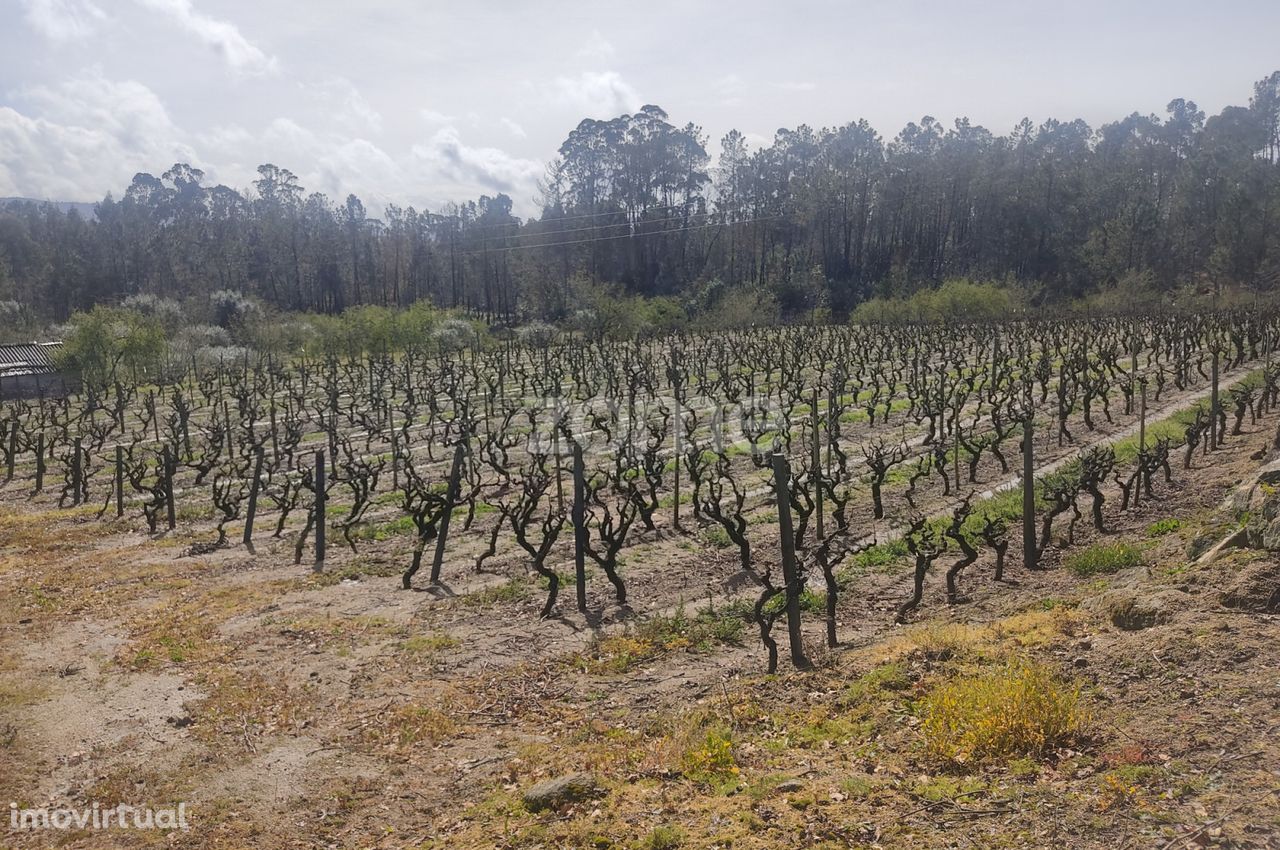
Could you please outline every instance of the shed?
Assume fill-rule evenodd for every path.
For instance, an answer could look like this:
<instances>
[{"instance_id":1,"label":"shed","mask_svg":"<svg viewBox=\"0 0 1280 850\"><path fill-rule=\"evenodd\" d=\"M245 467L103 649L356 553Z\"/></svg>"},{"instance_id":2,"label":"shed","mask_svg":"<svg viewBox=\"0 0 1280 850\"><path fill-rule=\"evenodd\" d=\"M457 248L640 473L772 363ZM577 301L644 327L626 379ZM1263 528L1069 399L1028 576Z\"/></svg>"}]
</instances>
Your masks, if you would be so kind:
<instances>
[{"instance_id":1,"label":"shed","mask_svg":"<svg viewBox=\"0 0 1280 850\"><path fill-rule=\"evenodd\" d=\"M55 361L55 353L61 347L61 342L33 342L29 343L0 344L0 399L26 398L64 395L71 392L74 384L58 368Z\"/></svg>"}]
</instances>

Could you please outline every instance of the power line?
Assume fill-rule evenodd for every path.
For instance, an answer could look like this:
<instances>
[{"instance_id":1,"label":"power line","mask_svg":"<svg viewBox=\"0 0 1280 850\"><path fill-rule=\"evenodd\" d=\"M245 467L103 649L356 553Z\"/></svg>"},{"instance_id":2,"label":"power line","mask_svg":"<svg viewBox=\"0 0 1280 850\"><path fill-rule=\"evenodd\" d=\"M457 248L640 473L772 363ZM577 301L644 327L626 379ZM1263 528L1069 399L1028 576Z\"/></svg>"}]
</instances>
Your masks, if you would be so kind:
<instances>
[{"instance_id":1,"label":"power line","mask_svg":"<svg viewBox=\"0 0 1280 850\"><path fill-rule=\"evenodd\" d=\"M460 252L459 255L464 256L506 252L525 249L565 247L621 239L633 238L637 236L650 236L674 233L681 233L715 227L723 227L725 223L713 222L711 223L680 228L674 228L642 233L632 233L577 240L562 241L531 245L520 245ZM732 224L747 224L755 222L783 218L783 216L761 216L736 222Z\"/></svg>"},{"instance_id":2,"label":"power line","mask_svg":"<svg viewBox=\"0 0 1280 850\"><path fill-rule=\"evenodd\" d=\"M605 211L562 216L548 219L542 218L535 220L540 224L549 224L559 222L602 217L607 216L628 216L627 209L614 209ZM469 230L480 228L496 228L509 227L519 224L523 227L533 223L534 219L527 219L522 222L513 221L509 222L483 224L479 223L467 225ZM690 202L677 204L648 206L643 212L680 209L695 205ZM446 218L454 218L458 216L445 216L437 212L436 214Z\"/></svg>"},{"instance_id":3,"label":"power line","mask_svg":"<svg viewBox=\"0 0 1280 850\"><path fill-rule=\"evenodd\" d=\"M524 236L539 237L558 237L567 234L585 232L598 229L612 227L633 227L675 221L683 221L693 218L704 218L714 214L709 212L693 213L654 219L644 219L633 222L627 221L601 223L583 227L528 234L512 234L509 238L520 238ZM505 237L484 237L497 239Z\"/></svg>"}]
</instances>

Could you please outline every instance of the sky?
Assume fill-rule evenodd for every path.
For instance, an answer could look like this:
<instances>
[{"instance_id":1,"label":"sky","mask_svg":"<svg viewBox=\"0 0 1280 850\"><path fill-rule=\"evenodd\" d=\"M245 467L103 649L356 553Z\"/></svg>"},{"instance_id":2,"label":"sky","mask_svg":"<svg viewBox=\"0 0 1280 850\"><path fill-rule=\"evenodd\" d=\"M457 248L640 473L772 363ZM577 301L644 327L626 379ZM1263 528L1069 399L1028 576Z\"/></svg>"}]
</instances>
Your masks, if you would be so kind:
<instances>
[{"instance_id":1,"label":"sky","mask_svg":"<svg viewBox=\"0 0 1280 850\"><path fill-rule=\"evenodd\" d=\"M960 116L1002 134L1023 118L1083 119L1096 126L1134 112L1160 114L1175 96L1193 100L1209 114L1247 102L1255 81L1280 68L1280 3L1273 0L1182 0L1043 2L1036 0L742 0L714 3L703 0L358 0L0 0L0 195L87 202L122 193L136 171L160 174L176 161L203 168L207 181L246 190L266 161L294 171L304 187L340 201L354 191L376 215L387 203L429 208L505 191L525 216L537 210L538 182L569 131L584 117L609 118L654 102L676 123L701 125L713 156L725 131L737 128L756 146L767 144L779 127L838 125L864 117L887 139L927 114L949 125Z\"/></svg>"}]
</instances>

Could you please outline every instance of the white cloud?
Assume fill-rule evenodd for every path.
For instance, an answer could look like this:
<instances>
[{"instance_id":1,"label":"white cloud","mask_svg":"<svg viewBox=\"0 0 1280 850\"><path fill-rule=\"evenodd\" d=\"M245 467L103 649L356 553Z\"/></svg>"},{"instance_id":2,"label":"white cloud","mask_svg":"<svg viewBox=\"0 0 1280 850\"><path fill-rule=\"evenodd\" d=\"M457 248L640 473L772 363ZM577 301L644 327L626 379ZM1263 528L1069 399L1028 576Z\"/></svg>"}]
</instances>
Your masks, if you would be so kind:
<instances>
[{"instance_id":1,"label":"white cloud","mask_svg":"<svg viewBox=\"0 0 1280 850\"><path fill-rule=\"evenodd\" d=\"M354 84L345 77L336 76L319 83L302 84L304 91L321 105L326 114L349 128L362 132L380 133L383 126L383 117L363 96Z\"/></svg>"},{"instance_id":2,"label":"white cloud","mask_svg":"<svg viewBox=\"0 0 1280 850\"><path fill-rule=\"evenodd\" d=\"M233 23L214 18L196 10L190 0L135 0L141 5L169 16L182 28L215 50L235 72L250 75L274 74L278 69L278 60L249 41Z\"/></svg>"},{"instance_id":3,"label":"white cloud","mask_svg":"<svg viewBox=\"0 0 1280 850\"><path fill-rule=\"evenodd\" d=\"M743 103L743 97L747 89L745 82L737 73L731 73L719 78L714 82L712 87L718 98L725 106L736 106Z\"/></svg>"},{"instance_id":4,"label":"white cloud","mask_svg":"<svg viewBox=\"0 0 1280 850\"><path fill-rule=\"evenodd\" d=\"M449 125L437 131L427 143L413 146L412 155L424 175L433 179L465 184L480 190L507 192L519 203L532 196L537 180L544 173L544 165L536 161L514 157L502 150L490 147L470 147L463 142L456 128Z\"/></svg>"},{"instance_id":5,"label":"white cloud","mask_svg":"<svg viewBox=\"0 0 1280 850\"><path fill-rule=\"evenodd\" d=\"M70 200L88 200L102 195L89 187L104 187L120 195L137 171L160 171L177 161L198 162L194 150L186 144L155 93L136 81L111 82L95 70L54 87L29 90L26 97L40 109L39 117L30 117L10 107L0 107L0 195L17 195Z\"/></svg>"},{"instance_id":6,"label":"white cloud","mask_svg":"<svg viewBox=\"0 0 1280 850\"><path fill-rule=\"evenodd\" d=\"M815 90L817 87L816 83L808 81L795 81L793 82L782 82L774 83L773 87L781 91L794 92L807 92Z\"/></svg>"},{"instance_id":7,"label":"white cloud","mask_svg":"<svg viewBox=\"0 0 1280 850\"><path fill-rule=\"evenodd\" d=\"M499 120L502 126L515 136L522 138L527 138L528 134L522 125L507 117L503 117Z\"/></svg>"},{"instance_id":8,"label":"white cloud","mask_svg":"<svg viewBox=\"0 0 1280 850\"><path fill-rule=\"evenodd\" d=\"M597 30L593 30L574 54L580 59L594 63L603 63L612 60L616 54L616 50L613 44L609 41Z\"/></svg>"},{"instance_id":9,"label":"white cloud","mask_svg":"<svg viewBox=\"0 0 1280 850\"><path fill-rule=\"evenodd\" d=\"M551 102L573 112L580 117L608 118L637 110L642 104L640 94L615 71L587 71L575 77L558 77L548 86L543 89L544 96Z\"/></svg>"},{"instance_id":10,"label":"white cloud","mask_svg":"<svg viewBox=\"0 0 1280 850\"><path fill-rule=\"evenodd\" d=\"M241 190L250 187L258 164L268 161L294 171L308 192L323 192L338 203L350 192L359 195L376 215L388 202L436 208L442 203L498 192L510 194L520 214L532 214L538 179L544 175L543 162L517 157L499 148L466 143L454 124L439 128L427 141L399 151L382 148L363 132L319 121L313 123L282 116L256 128L231 122L193 130L177 125L155 92L139 82L110 80L97 68L53 86L31 88L17 93L22 111L16 106L0 106L0 196L21 196L70 201L98 200L108 192L120 197L137 171L159 175L174 162L187 162L204 169L209 186L219 181Z\"/></svg>"},{"instance_id":11,"label":"white cloud","mask_svg":"<svg viewBox=\"0 0 1280 850\"><path fill-rule=\"evenodd\" d=\"M106 19L106 14L90 0L22 0L27 22L45 37L55 41L73 41L85 39L95 31L97 24Z\"/></svg>"},{"instance_id":12,"label":"white cloud","mask_svg":"<svg viewBox=\"0 0 1280 850\"><path fill-rule=\"evenodd\" d=\"M419 113L423 120L429 124L452 124L457 120L455 116L447 114L428 108L422 108Z\"/></svg>"}]
</instances>

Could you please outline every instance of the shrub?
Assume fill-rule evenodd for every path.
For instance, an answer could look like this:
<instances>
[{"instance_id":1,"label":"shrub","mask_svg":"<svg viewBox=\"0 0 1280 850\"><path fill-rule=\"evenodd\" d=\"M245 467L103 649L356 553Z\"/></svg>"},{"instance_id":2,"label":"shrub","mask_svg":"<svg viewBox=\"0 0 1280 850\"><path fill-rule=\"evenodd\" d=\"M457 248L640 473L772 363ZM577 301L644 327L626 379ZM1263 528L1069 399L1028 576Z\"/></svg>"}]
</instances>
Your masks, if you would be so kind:
<instances>
[{"instance_id":1,"label":"shrub","mask_svg":"<svg viewBox=\"0 0 1280 850\"><path fill-rule=\"evenodd\" d=\"M1006 319L1022 306L1021 294L993 283L978 283L961 279L947 281L938 289L922 289L905 298L873 298L858 306L852 315L852 322L860 324L959 321L993 321Z\"/></svg>"},{"instance_id":2,"label":"shrub","mask_svg":"<svg viewBox=\"0 0 1280 850\"><path fill-rule=\"evenodd\" d=\"M480 336L475 326L467 320L455 317L446 319L436 326L433 332L435 342L440 351L447 352L457 351L472 346L480 340Z\"/></svg>"},{"instance_id":3,"label":"shrub","mask_svg":"<svg viewBox=\"0 0 1280 850\"><path fill-rule=\"evenodd\" d=\"M1066 568L1077 576L1084 577L1116 573L1121 570L1137 566L1142 563L1142 552L1138 547L1127 544L1118 543L1091 546L1067 558L1065 562Z\"/></svg>"},{"instance_id":4,"label":"shrub","mask_svg":"<svg viewBox=\"0 0 1280 850\"><path fill-rule=\"evenodd\" d=\"M1078 687L1061 682L1044 666L1029 661L1013 661L997 669L954 678L933 689L922 701L922 734L926 749L933 758L950 765L993 762L1020 757L1040 756L1080 735L1086 722L1086 714Z\"/></svg>"},{"instance_id":5,"label":"shrub","mask_svg":"<svg viewBox=\"0 0 1280 850\"><path fill-rule=\"evenodd\" d=\"M685 752L682 762L682 772L685 777L695 782L719 786L729 780L735 779L740 772L732 751L732 742L729 733L720 729L713 728L706 731L705 735L696 741L694 745Z\"/></svg>"},{"instance_id":6,"label":"shrub","mask_svg":"<svg viewBox=\"0 0 1280 850\"><path fill-rule=\"evenodd\" d=\"M123 301L121 306L125 309L136 313L140 315L153 317L160 321L168 333L173 334L186 323L186 314L181 304L171 299L159 297L151 294L137 294L126 297Z\"/></svg>"},{"instance_id":7,"label":"shrub","mask_svg":"<svg viewBox=\"0 0 1280 850\"><path fill-rule=\"evenodd\" d=\"M748 289L731 289L722 286L708 288L710 292L707 305L698 316L697 325L704 330L719 330L772 325L778 321L780 314L778 303L771 293Z\"/></svg>"},{"instance_id":8,"label":"shrub","mask_svg":"<svg viewBox=\"0 0 1280 850\"><path fill-rule=\"evenodd\" d=\"M1166 535L1181 529L1181 521L1177 518L1171 517L1156 521L1149 526L1146 533L1148 537L1158 537Z\"/></svg>"},{"instance_id":9,"label":"shrub","mask_svg":"<svg viewBox=\"0 0 1280 850\"><path fill-rule=\"evenodd\" d=\"M214 323L229 330L236 330L247 324L261 312L257 304L241 292L223 289L212 292L208 298Z\"/></svg>"},{"instance_id":10,"label":"shrub","mask_svg":"<svg viewBox=\"0 0 1280 850\"><path fill-rule=\"evenodd\" d=\"M642 301L642 310L643 330L660 334L672 333L685 329L690 321L687 312L677 299L670 297L656 297Z\"/></svg>"},{"instance_id":11,"label":"shrub","mask_svg":"<svg viewBox=\"0 0 1280 850\"><path fill-rule=\"evenodd\" d=\"M533 348L544 348L552 344L557 336L557 332L554 326L540 321L534 321L515 329L521 343Z\"/></svg>"},{"instance_id":12,"label":"shrub","mask_svg":"<svg viewBox=\"0 0 1280 850\"><path fill-rule=\"evenodd\" d=\"M78 374L88 384L101 385L113 380L121 366L135 375L146 372L159 364L167 346L164 328L157 319L124 309L99 306L87 313L77 313L71 317L62 348L56 354L60 367Z\"/></svg>"}]
</instances>

